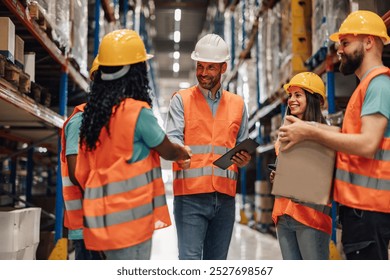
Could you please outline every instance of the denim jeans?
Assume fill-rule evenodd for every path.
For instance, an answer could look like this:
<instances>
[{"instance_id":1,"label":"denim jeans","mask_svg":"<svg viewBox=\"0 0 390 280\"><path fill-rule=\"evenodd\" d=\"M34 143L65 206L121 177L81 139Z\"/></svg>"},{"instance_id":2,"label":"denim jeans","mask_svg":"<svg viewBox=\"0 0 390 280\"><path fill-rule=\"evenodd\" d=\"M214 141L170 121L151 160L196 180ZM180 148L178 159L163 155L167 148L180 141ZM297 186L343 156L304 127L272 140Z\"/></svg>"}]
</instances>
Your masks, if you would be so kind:
<instances>
[{"instance_id":1,"label":"denim jeans","mask_svg":"<svg viewBox=\"0 0 390 280\"><path fill-rule=\"evenodd\" d=\"M324 232L305 225L297 221L288 215L283 215L279 217L277 225L277 235L282 254L283 260L329 260L329 249L330 235Z\"/></svg>"},{"instance_id":2,"label":"denim jeans","mask_svg":"<svg viewBox=\"0 0 390 280\"><path fill-rule=\"evenodd\" d=\"M104 252L106 256L107 260L149 260L151 256L151 253L152 239L149 239L139 244L121 249L104 251Z\"/></svg>"},{"instance_id":3,"label":"denim jeans","mask_svg":"<svg viewBox=\"0 0 390 280\"><path fill-rule=\"evenodd\" d=\"M235 218L235 198L221 193L214 192L214 193L197 194L193 195L175 196L174 201L174 214L177 231L179 254L179 260L198 260L202 259L209 260L225 260L227 256L232 234Z\"/></svg>"},{"instance_id":4,"label":"denim jeans","mask_svg":"<svg viewBox=\"0 0 390 280\"><path fill-rule=\"evenodd\" d=\"M103 260L104 258L102 253L97 251L94 251L86 249L85 244L83 239L78 239L80 240L72 240L75 248L75 260Z\"/></svg>"}]
</instances>

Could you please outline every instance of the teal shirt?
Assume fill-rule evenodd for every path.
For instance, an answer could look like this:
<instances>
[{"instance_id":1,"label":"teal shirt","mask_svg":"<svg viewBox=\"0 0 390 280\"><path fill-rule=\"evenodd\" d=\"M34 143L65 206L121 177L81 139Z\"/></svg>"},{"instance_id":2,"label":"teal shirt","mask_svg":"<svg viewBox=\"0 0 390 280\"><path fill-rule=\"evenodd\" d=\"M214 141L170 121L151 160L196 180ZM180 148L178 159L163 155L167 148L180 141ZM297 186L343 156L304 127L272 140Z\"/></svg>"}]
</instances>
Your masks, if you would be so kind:
<instances>
[{"instance_id":1,"label":"teal shirt","mask_svg":"<svg viewBox=\"0 0 390 280\"><path fill-rule=\"evenodd\" d=\"M159 126L158 122L151 109L143 108L140 113L136 126L134 137L133 155L129 162L136 162L141 160L147 157L150 153L150 149L155 147L161 144L165 137L165 133L161 127Z\"/></svg>"},{"instance_id":2,"label":"teal shirt","mask_svg":"<svg viewBox=\"0 0 390 280\"><path fill-rule=\"evenodd\" d=\"M386 75L379 75L371 80L366 93L362 108L361 115L362 116L374 114L378 114L378 113L382 115L388 119L387 128L385 132L385 137L390 137L390 121L389 123L390 117L390 77Z\"/></svg>"},{"instance_id":3,"label":"teal shirt","mask_svg":"<svg viewBox=\"0 0 390 280\"><path fill-rule=\"evenodd\" d=\"M165 133L159 125L151 109L143 108L141 111L136 124L133 147L133 155L130 162L136 162L146 158L149 154L151 149L161 144L165 137ZM82 117L82 112L75 114L65 127L66 147L66 155L78 154L79 133L79 129L81 125ZM68 239L72 240L83 239L82 230L69 230Z\"/></svg>"},{"instance_id":4,"label":"teal shirt","mask_svg":"<svg viewBox=\"0 0 390 280\"><path fill-rule=\"evenodd\" d=\"M82 112L78 112L69 120L65 128L66 147L66 151L65 152L66 156L71 155L78 154L79 133L80 125L81 127L82 116Z\"/></svg>"},{"instance_id":5,"label":"teal shirt","mask_svg":"<svg viewBox=\"0 0 390 280\"><path fill-rule=\"evenodd\" d=\"M143 108L141 111L137 121L134 137L134 147L133 156L129 162L136 162L145 158L149 155L149 150L161 144L165 137L165 133L159 125L151 109ZM79 128L81 124L82 118L82 114L81 112L74 115L65 128L66 146L66 155L78 154L78 150Z\"/></svg>"}]
</instances>

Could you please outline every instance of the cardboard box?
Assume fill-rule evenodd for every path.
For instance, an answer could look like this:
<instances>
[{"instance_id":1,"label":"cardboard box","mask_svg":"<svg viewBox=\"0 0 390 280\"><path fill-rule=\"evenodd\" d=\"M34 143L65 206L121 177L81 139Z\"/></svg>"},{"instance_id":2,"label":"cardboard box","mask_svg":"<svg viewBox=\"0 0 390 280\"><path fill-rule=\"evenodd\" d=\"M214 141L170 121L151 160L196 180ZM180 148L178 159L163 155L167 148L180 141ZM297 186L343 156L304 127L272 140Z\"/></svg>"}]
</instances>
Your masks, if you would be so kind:
<instances>
[{"instance_id":1,"label":"cardboard box","mask_svg":"<svg viewBox=\"0 0 390 280\"><path fill-rule=\"evenodd\" d=\"M20 209L10 208L0 208L0 258L14 258L35 259L35 254L39 241L40 222L41 208L35 207L25 208Z\"/></svg>"},{"instance_id":2,"label":"cardboard box","mask_svg":"<svg viewBox=\"0 0 390 280\"><path fill-rule=\"evenodd\" d=\"M295 199L299 201L324 205L330 203L330 197L334 172L335 156L335 151L312 141L304 141L295 145L287 151L279 153L278 158L275 178L272 191L272 194Z\"/></svg>"},{"instance_id":3,"label":"cardboard box","mask_svg":"<svg viewBox=\"0 0 390 280\"><path fill-rule=\"evenodd\" d=\"M24 72L25 72L30 76L30 80L31 82L35 82L35 53L33 52L29 52L24 54Z\"/></svg>"},{"instance_id":4,"label":"cardboard box","mask_svg":"<svg viewBox=\"0 0 390 280\"><path fill-rule=\"evenodd\" d=\"M38 243L36 243L32 245L22 249L15 252L0 252L0 260L36 260L36 253L38 245Z\"/></svg>"},{"instance_id":5,"label":"cardboard box","mask_svg":"<svg viewBox=\"0 0 390 280\"><path fill-rule=\"evenodd\" d=\"M14 63L15 49L15 26L9 17L0 17L0 54L5 55L6 59Z\"/></svg>"},{"instance_id":6,"label":"cardboard box","mask_svg":"<svg viewBox=\"0 0 390 280\"><path fill-rule=\"evenodd\" d=\"M25 68L24 67L24 42L22 38L20 36L16 35L15 36L15 65L21 69Z\"/></svg>"}]
</instances>

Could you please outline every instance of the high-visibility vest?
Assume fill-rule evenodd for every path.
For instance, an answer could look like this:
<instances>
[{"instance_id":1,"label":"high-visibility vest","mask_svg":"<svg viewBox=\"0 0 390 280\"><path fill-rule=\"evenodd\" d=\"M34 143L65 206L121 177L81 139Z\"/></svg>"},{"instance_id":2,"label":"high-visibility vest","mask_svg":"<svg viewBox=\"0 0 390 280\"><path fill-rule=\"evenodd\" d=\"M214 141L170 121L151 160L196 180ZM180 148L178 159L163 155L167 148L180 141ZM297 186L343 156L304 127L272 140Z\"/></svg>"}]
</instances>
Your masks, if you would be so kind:
<instances>
[{"instance_id":1,"label":"high-visibility vest","mask_svg":"<svg viewBox=\"0 0 390 280\"><path fill-rule=\"evenodd\" d=\"M175 196L215 192L215 191L229 195L234 197L236 193L236 186L238 175L238 167L234 164L225 170L216 167L211 163L236 145L237 136L240 129L244 105L242 97L224 90L223 90L218 108L214 117L203 95L197 86L187 89L176 92L182 97L184 112L184 145L188 145L191 149L192 153L190 169L182 170L176 163L173 163L173 187Z\"/></svg>"},{"instance_id":2,"label":"high-visibility vest","mask_svg":"<svg viewBox=\"0 0 390 280\"><path fill-rule=\"evenodd\" d=\"M354 208L371 211L390 213L390 138L383 136L374 158L371 159L355 155L351 155L339 152L337 154L334 199L341 204ZM361 111L367 88L371 80L375 77L382 74L390 75L390 70L386 67L381 67L373 70L363 79L355 90L350 99L345 114L342 129L342 133L355 134L361 133Z\"/></svg>"},{"instance_id":3,"label":"high-visibility vest","mask_svg":"<svg viewBox=\"0 0 390 280\"><path fill-rule=\"evenodd\" d=\"M65 128L71 118L76 114L84 111L85 103L78 106L76 106L70 117L65 121L61 133L61 146L62 148L60 156L61 165L62 185L62 189L65 208L64 213L64 226L71 230L82 229L83 225L82 196L83 198L82 192L79 186L73 184L70 180L66 155L66 145Z\"/></svg>"},{"instance_id":4,"label":"high-visibility vest","mask_svg":"<svg viewBox=\"0 0 390 280\"><path fill-rule=\"evenodd\" d=\"M277 225L278 220L279 216L285 215L289 215L297 221L305 225L318 230L331 234L332 229L331 208L331 204L325 205L318 205L318 204L302 202L297 200L292 200L288 198L276 196L272 213L273 222ZM277 141L275 144L276 155L279 153L280 143Z\"/></svg>"},{"instance_id":5,"label":"high-visibility vest","mask_svg":"<svg viewBox=\"0 0 390 280\"><path fill-rule=\"evenodd\" d=\"M294 201L290 199L282 197L276 197L275 200L272 215L272 219L276 225L280 215L289 215L297 221L305 225L318 230L331 234L332 227L331 210L331 205L319 205L311 203L307 203L298 201Z\"/></svg>"},{"instance_id":6,"label":"high-visibility vest","mask_svg":"<svg viewBox=\"0 0 390 280\"><path fill-rule=\"evenodd\" d=\"M149 108L148 103L127 98L115 109L109 122L110 136L105 128L101 130L96 149L92 151L86 151L85 143L80 149L77 159L76 177L84 190L83 208L84 212L84 238L87 249L101 251L125 248L139 244L151 238L154 230L171 225L161 173L160 158L157 152L152 149L146 158L136 162L130 162L133 152L134 134L138 117L142 108Z\"/></svg>"}]
</instances>

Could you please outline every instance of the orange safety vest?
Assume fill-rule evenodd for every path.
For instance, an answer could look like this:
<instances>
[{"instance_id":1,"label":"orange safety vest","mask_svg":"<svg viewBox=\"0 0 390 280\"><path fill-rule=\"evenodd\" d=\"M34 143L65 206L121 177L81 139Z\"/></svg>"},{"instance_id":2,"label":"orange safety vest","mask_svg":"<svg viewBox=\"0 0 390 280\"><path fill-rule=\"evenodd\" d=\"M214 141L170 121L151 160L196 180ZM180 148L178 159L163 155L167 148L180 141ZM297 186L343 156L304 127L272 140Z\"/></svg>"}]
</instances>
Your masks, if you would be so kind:
<instances>
[{"instance_id":1,"label":"orange safety vest","mask_svg":"<svg viewBox=\"0 0 390 280\"><path fill-rule=\"evenodd\" d=\"M192 153L190 169L182 170L176 163L173 163L173 187L175 196L215 192L215 191L229 195L234 197L236 193L236 186L238 175L238 169L235 164L231 165L228 169L224 170L217 167L211 163L235 146L237 137L241 124L244 105L242 97L224 90L221 95L221 99L215 116L214 117L203 95L196 85L188 89L176 92L181 96L183 102L185 127L184 130L184 145L188 145L191 149Z\"/></svg>"},{"instance_id":2,"label":"orange safety vest","mask_svg":"<svg viewBox=\"0 0 390 280\"><path fill-rule=\"evenodd\" d=\"M379 212L390 213L390 138L383 137L374 158L370 159L355 155L351 155L339 152L337 154L336 173L334 195L335 200L341 204L354 208ZM373 70L363 79L355 90L349 101L345 114L342 129L342 133L355 134L361 133L361 112L367 88L371 80L375 77L382 74L390 75L390 69L386 67L381 67Z\"/></svg>"},{"instance_id":3,"label":"orange safety vest","mask_svg":"<svg viewBox=\"0 0 390 280\"><path fill-rule=\"evenodd\" d=\"M171 225L161 173L160 158L156 151L150 149L150 153L145 159L130 163L133 153L133 146L136 123L142 108L150 108L147 103L127 98L115 109L109 123L110 135L102 128L96 150L92 151L86 151L85 143L80 149L77 160L76 177L81 185L85 189L83 202L84 218L84 238L87 249L101 251L125 248L139 244L151 238L154 230Z\"/></svg>"},{"instance_id":4,"label":"orange safety vest","mask_svg":"<svg viewBox=\"0 0 390 280\"><path fill-rule=\"evenodd\" d=\"M272 218L276 226L278 221L279 216L285 215L289 215L297 221L305 225L318 230L331 234L332 229L331 208L331 204L327 205L320 205L312 203L301 202L296 200L292 200L288 198L276 196L275 199L272 215ZM280 143L277 141L275 144L276 155L279 153Z\"/></svg>"},{"instance_id":5,"label":"orange safety vest","mask_svg":"<svg viewBox=\"0 0 390 280\"><path fill-rule=\"evenodd\" d=\"M83 221L82 200L83 196L80 187L73 184L69 178L69 174L67 161L66 154L66 145L65 128L71 118L76 114L84 111L85 103L75 107L75 108L70 117L64 122L63 127L61 133L61 144L62 150L60 156L61 166L62 184L62 188L65 207L64 216L64 226L71 230L82 229L83 227Z\"/></svg>"}]
</instances>

